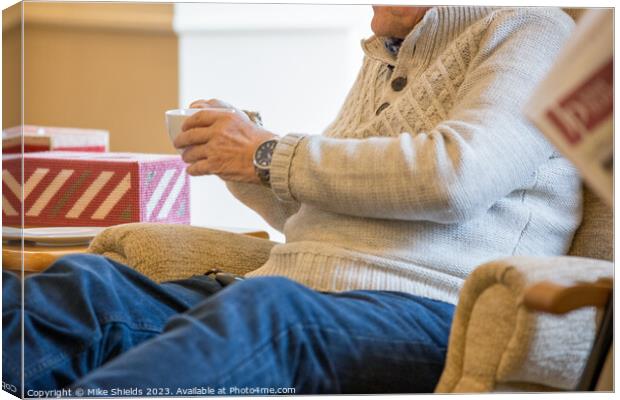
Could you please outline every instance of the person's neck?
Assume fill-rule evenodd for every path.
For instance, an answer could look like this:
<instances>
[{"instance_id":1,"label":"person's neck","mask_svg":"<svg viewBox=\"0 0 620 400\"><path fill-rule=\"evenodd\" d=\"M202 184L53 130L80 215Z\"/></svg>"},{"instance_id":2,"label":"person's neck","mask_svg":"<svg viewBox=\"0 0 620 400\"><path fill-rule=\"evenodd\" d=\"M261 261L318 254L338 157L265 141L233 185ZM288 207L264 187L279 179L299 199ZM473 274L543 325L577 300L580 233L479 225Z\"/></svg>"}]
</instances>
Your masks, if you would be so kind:
<instances>
[{"instance_id":1,"label":"person's neck","mask_svg":"<svg viewBox=\"0 0 620 400\"><path fill-rule=\"evenodd\" d=\"M419 62L424 65L430 62L451 42L474 22L482 18L494 9L488 7L454 6L431 7L398 46L395 53L391 52L386 46L386 37L373 36L361 43L367 56L392 65L397 64L397 59L406 60L412 56L414 51L419 55Z\"/></svg>"}]
</instances>

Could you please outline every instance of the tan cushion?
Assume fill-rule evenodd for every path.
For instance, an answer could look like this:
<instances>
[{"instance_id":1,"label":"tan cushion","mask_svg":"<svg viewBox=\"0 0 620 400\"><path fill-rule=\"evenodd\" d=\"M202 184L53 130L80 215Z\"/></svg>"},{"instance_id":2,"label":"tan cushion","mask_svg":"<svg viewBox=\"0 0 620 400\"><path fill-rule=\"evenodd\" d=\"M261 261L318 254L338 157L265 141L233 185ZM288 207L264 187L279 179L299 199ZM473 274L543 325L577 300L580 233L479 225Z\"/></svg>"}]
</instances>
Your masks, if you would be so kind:
<instances>
[{"instance_id":1,"label":"tan cushion","mask_svg":"<svg viewBox=\"0 0 620 400\"><path fill-rule=\"evenodd\" d=\"M210 269L217 268L224 271L241 275L260 267L266 261L275 242L238 234L210 229L183 225L144 223L133 223L110 227L99 234L90 245L89 252L102 255L131 267L157 282L186 278L194 275L203 274Z\"/></svg>"},{"instance_id":2,"label":"tan cushion","mask_svg":"<svg viewBox=\"0 0 620 400\"><path fill-rule=\"evenodd\" d=\"M609 207L596 195L586 187L584 187L583 196L583 215L582 222L573 239L572 245L569 251L569 255L574 256L600 259L610 261L613 259L613 210Z\"/></svg>"}]
</instances>

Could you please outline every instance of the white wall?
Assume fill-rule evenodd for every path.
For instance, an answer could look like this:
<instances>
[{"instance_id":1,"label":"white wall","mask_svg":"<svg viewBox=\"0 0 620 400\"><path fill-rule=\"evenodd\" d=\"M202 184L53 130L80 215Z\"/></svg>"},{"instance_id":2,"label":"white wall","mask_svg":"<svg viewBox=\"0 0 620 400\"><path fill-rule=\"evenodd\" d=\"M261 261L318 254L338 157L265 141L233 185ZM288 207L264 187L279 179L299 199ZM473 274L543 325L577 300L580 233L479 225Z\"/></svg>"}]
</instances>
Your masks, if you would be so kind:
<instances>
[{"instance_id":1,"label":"white wall","mask_svg":"<svg viewBox=\"0 0 620 400\"><path fill-rule=\"evenodd\" d=\"M266 128L278 134L293 132L319 134L335 116L356 75L362 59L360 40L370 35L369 25L372 12L370 6L229 4L186 4L175 4L174 25L179 37L180 89L180 107L185 107L195 99L219 98L240 108L260 111ZM264 229L268 231L273 240L283 241L283 236L269 227L261 218L230 195L221 181L215 177L198 177L191 180L191 202L192 224L206 226L221 226Z\"/></svg>"}]
</instances>

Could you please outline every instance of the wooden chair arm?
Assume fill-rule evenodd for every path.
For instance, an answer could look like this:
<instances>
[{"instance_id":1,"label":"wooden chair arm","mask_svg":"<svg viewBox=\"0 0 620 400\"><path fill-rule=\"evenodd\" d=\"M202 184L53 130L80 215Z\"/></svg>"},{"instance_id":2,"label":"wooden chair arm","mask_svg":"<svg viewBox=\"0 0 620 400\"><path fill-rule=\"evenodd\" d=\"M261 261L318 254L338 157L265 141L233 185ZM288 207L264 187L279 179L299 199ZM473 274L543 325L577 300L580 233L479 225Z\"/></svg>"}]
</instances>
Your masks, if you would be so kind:
<instances>
[{"instance_id":1,"label":"wooden chair arm","mask_svg":"<svg viewBox=\"0 0 620 400\"><path fill-rule=\"evenodd\" d=\"M524 295L523 302L526 307L532 310L546 312L554 314L563 314L582 307L593 306L603 308L607 305L613 289L613 283L611 279L607 278L602 278L594 282L577 282L573 285L569 286L564 286L546 281L541 282L534 285L527 289Z\"/></svg>"}]
</instances>

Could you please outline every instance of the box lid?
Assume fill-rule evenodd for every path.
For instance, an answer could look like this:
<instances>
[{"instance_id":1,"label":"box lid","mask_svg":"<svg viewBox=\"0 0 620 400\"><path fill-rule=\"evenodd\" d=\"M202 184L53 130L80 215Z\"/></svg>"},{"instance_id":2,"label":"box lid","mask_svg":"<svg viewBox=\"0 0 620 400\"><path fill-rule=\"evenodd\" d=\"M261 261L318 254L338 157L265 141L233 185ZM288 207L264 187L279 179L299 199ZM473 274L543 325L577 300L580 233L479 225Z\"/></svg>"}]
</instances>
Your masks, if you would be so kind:
<instances>
[{"instance_id":1,"label":"box lid","mask_svg":"<svg viewBox=\"0 0 620 400\"><path fill-rule=\"evenodd\" d=\"M69 147L77 145L82 146L96 145L103 146L107 149L109 148L109 134L108 130L96 129L59 127L54 127L31 125L23 125L23 137L27 140L37 138L44 138L48 137L52 140L54 147ZM2 130L2 136L3 142L11 141L19 138L22 133L22 126L15 126Z\"/></svg>"},{"instance_id":2,"label":"box lid","mask_svg":"<svg viewBox=\"0 0 620 400\"><path fill-rule=\"evenodd\" d=\"M60 151L47 151L43 152L39 152L27 153L22 156L27 160L46 159L52 159L73 160L77 161L82 160L92 161L129 163L142 162L147 162L167 160L181 160L180 155L153 154L141 153L119 152L102 153L84 152Z\"/></svg>"}]
</instances>

